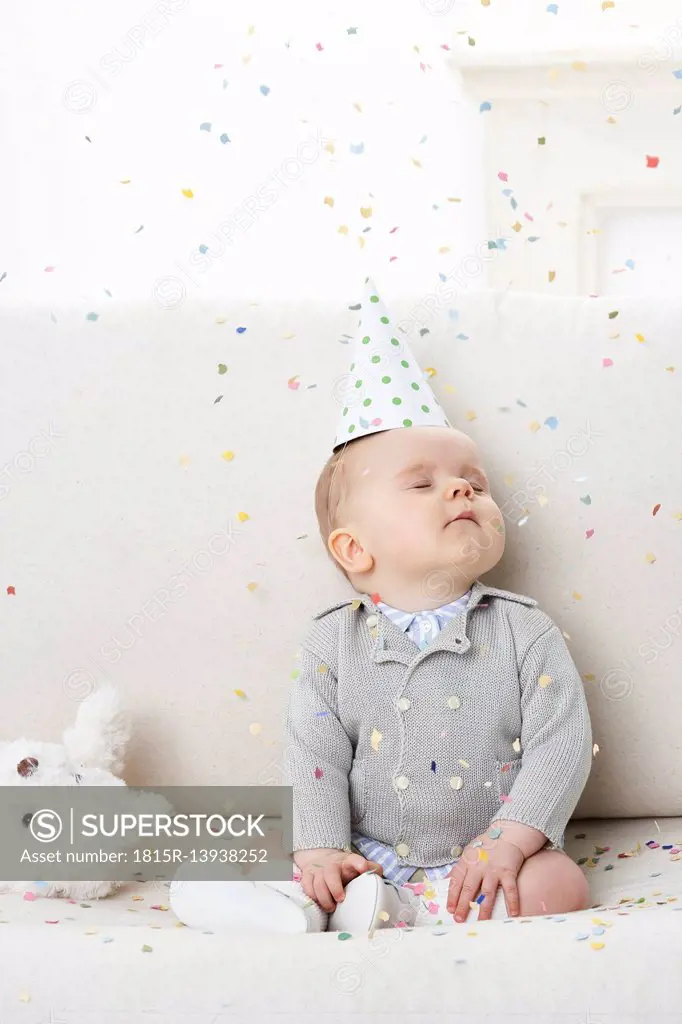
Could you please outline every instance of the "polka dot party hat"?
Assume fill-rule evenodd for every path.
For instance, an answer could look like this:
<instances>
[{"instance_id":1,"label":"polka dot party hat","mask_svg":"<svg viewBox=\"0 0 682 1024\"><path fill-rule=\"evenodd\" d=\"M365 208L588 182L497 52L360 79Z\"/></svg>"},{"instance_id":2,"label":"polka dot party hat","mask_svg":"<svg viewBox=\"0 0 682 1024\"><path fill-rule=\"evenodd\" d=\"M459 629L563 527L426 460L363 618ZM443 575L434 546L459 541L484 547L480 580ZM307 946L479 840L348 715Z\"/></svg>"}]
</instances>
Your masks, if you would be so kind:
<instances>
[{"instance_id":1,"label":"polka dot party hat","mask_svg":"<svg viewBox=\"0 0 682 1024\"><path fill-rule=\"evenodd\" d=\"M350 372L336 383L342 407L333 451L357 438L390 429L429 425L451 427L449 422L412 354L404 337L390 317L372 279L367 278Z\"/></svg>"}]
</instances>

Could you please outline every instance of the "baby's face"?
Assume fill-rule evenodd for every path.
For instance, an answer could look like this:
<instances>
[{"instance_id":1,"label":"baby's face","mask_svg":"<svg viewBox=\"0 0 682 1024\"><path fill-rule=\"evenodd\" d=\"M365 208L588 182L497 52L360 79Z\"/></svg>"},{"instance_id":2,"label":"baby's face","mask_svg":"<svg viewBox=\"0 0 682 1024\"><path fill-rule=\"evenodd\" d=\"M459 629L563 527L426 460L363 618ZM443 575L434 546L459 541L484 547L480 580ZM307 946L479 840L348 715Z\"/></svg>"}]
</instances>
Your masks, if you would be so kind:
<instances>
[{"instance_id":1,"label":"baby's face","mask_svg":"<svg viewBox=\"0 0 682 1024\"><path fill-rule=\"evenodd\" d=\"M349 448L347 455L351 461L352 484L347 517L363 547L374 559L371 581L374 589L381 590L382 575L390 583L399 577L428 591L429 573L448 572L458 584L472 581L498 563L504 549L504 519L490 492L490 487L474 442L465 434L448 427L419 427L391 430L374 435Z\"/></svg>"}]
</instances>

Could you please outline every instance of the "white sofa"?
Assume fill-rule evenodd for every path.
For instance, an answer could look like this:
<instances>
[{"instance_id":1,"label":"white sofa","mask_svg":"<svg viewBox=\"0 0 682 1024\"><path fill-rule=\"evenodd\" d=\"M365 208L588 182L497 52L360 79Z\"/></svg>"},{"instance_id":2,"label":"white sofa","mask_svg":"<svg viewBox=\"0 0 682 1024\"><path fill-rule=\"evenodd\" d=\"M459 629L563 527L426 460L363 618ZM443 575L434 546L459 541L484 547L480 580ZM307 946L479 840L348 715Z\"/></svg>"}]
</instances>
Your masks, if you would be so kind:
<instances>
[{"instance_id":1,"label":"white sofa","mask_svg":"<svg viewBox=\"0 0 682 1024\"><path fill-rule=\"evenodd\" d=\"M566 846L590 879L594 908L586 913L445 929L385 930L343 941L334 933L288 939L229 937L190 931L173 919L163 887L126 885L116 896L88 907L13 894L0 896L0 1022L96 1024L238 1021L454 1021L565 1024L682 1019L682 853L679 723L682 719L680 553L682 530L679 332L682 301L551 298L474 291L429 312L417 296L391 304L450 419L478 440L507 523L507 554L490 582L532 595L560 625L584 678L596 746L592 774L566 834ZM73 716L71 700L106 677L120 687L138 727L126 779L133 784L276 784L281 782L282 715L298 644L314 611L349 592L319 542L312 504L314 480L331 446L355 316L345 305L259 305L227 303L186 304L173 311L114 306L94 324L80 308L57 311L18 308L2 313L1 371L14 384L0 413L5 465L51 420L60 439L26 474L19 470L0 504L0 529L7 544L2 622L3 740L25 732L54 740ZM191 560L227 522L238 525L235 543L203 569ZM186 592L153 617L148 610L184 565Z\"/></svg>"}]
</instances>

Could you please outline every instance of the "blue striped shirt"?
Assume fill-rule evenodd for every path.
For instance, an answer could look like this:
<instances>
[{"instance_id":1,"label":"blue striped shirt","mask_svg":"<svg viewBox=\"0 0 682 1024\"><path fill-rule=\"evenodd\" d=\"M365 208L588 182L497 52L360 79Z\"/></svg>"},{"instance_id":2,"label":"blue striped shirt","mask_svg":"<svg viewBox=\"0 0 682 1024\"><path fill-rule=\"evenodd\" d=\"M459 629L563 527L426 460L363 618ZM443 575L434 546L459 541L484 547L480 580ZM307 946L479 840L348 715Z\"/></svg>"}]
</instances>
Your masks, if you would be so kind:
<instances>
[{"instance_id":1,"label":"blue striped shirt","mask_svg":"<svg viewBox=\"0 0 682 1024\"><path fill-rule=\"evenodd\" d=\"M407 612L393 607L381 601L377 602L377 608L409 636L421 650L425 647L449 621L464 610L468 602L471 591L456 600L438 608L421 612ZM383 877L401 885L408 881L417 868L409 865L398 866L396 853L392 848L354 832L351 837L353 844L365 858L378 862L383 868ZM449 875L455 861L450 864L424 868L425 875L430 880L437 880Z\"/></svg>"}]
</instances>

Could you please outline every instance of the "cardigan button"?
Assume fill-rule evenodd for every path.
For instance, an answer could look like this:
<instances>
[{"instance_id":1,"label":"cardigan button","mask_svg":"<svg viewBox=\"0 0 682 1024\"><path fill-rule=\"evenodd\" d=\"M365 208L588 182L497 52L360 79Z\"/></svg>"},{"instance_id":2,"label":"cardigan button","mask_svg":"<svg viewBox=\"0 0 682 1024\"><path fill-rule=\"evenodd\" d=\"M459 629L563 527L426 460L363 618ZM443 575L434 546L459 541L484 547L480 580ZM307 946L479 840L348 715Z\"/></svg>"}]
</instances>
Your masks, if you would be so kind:
<instances>
[{"instance_id":1,"label":"cardigan button","mask_svg":"<svg viewBox=\"0 0 682 1024\"><path fill-rule=\"evenodd\" d=\"M400 711L405 711L409 709L411 705L411 701L406 697L402 697L397 701L397 706Z\"/></svg>"},{"instance_id":2,"label":"cardigan button","mask_svg":"<svg viewBox=\"0 0 682 1024\"><path fill-rule=\"evenodd\" d=\"M401 841L395 848L397 854L401 857L406 857L410 851L410 847L405 843Z\"/></svg>"},{"instance_id":3,"label":"cardigan button","mask_svg":"<svg viewBox=\"0 0 682 1024\"><path fill-rule=\"evenodd\" d=\"M460 845L456 845L451 848L451 855L456 858L462 857L463 849Z\"/></svg>"},{"instance_id":4,"label":"cardigan button","mask_svg":"<svg viewBox=\"0 0 682 1024\"><path fill-rule=\"evenodd\" d=\"M408 777L404 775L400 775L395 779L395 783L396 787L402 790L406 789L410 785L410 781Z\"/></svg>"},{"instance_id":5,"label":"cardigan button","mask_svg":"<svg viewBox=\"0 0 682 1024\"><path fill-rule=\"evenodd\" d=\"M459 790L463 787L464 783L463 778L459 776L455 776L450 778L450 786L454 789Z\"/></svg>"},{"instance_id":6,"label":"cardigan button","mask_svg":"<svg viewBox=\"0 0 682 1024\"><path fill-rule=\"evenodd\" d=\"M378 623L378 617L375 613L368 616L366 621L367 627L370 629L374 628Z\"/></svg>"},{"instance_id":7,"label":"cardigan button","mask_svg":"<svg viewBox=\"0 0 682 1024\"><path fill-rule=\"evenodd\" d=\"M452 709L457 710L461 707L461 701L459 697L455 695L453 695L448 698L447 702L447 706Z\"/></svg>"}]
</instances>

